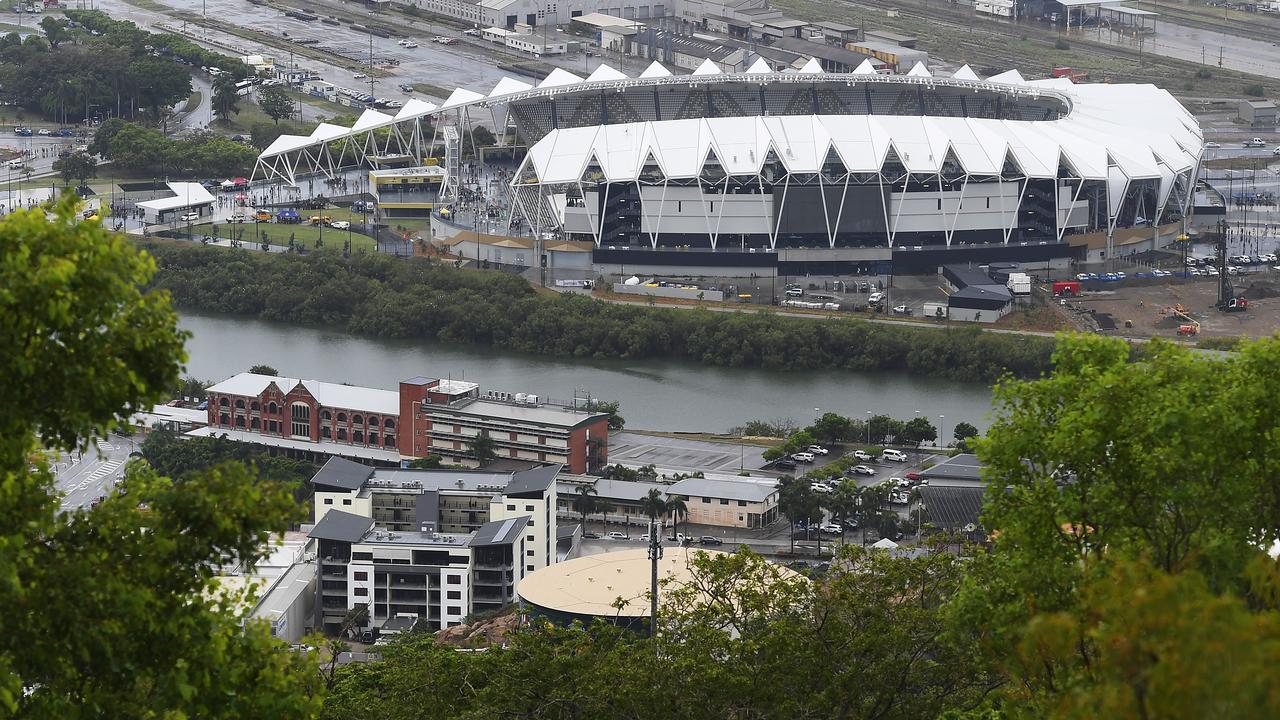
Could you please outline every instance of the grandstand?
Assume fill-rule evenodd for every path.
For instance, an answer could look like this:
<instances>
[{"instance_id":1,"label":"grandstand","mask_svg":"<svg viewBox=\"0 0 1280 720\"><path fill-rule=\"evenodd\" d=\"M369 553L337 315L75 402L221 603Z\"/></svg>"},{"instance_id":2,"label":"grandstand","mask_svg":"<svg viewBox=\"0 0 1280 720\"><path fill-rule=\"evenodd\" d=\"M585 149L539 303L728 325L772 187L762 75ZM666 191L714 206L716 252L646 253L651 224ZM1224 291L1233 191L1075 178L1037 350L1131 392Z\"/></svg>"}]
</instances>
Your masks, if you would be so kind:
<instances>
[{"instance_id":1,"label":"grandstand","mask_svg":"<svg viewBox=\"0 0 1280 720\"><path fill-rule=\"evenodd\" d=\"M851 73L824 73L815 59L799 71L774 72L761 60L743 73L724 73L710 60L690 75L673 75L656 62L634 79L604 65L584 79L559 68L536 86L506 78L488 95L459 88L443 105L409 104L395 117L368 110L350 131L323 125L310 137L283 136L259 157L259 174L296 184L299 172L331 173L345 161L376 163L380 157L424 157L436 143L424 131L426 119L435 127L469 124L484 112L527 152L510 185L510 224L529 236L590 243L597 269L694 267L701 274L838 274L996 260L1055 263L1112 256L1117 238L1157 244L1161 235L1141 230L1182 220L1202 157L1202 135L1194 118L1167 92L1149 85L1077 85L1064 78L1028 81L1014 70L982 80L966 66L950 77L935 77L920 64L905 75L882 75L867 62Z\"/></svg>"}]
</instances>

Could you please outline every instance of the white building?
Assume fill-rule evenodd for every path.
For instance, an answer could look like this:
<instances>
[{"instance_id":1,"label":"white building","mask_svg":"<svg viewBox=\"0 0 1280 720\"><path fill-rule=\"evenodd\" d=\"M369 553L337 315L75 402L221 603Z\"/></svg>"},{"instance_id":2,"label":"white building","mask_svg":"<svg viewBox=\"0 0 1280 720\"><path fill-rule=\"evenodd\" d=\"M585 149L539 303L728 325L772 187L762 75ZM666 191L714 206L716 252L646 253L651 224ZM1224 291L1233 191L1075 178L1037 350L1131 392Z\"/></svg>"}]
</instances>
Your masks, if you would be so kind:
<instances>
[{"instance_id":1,"label":"white building","mask_svg":"<svg viewBox=\"0 0 1280 720\"><path fill-rule=\"evenodd\" d=\"M183 214L196 213L199 217L198 222L204 222L213 216L214 196L199 183L189 182L168 182L167 187L174 195L170 197L140 202L137 205L144 210L144 221L150 224L161 224L177 221Z\"/></svg>"}]
</instances>

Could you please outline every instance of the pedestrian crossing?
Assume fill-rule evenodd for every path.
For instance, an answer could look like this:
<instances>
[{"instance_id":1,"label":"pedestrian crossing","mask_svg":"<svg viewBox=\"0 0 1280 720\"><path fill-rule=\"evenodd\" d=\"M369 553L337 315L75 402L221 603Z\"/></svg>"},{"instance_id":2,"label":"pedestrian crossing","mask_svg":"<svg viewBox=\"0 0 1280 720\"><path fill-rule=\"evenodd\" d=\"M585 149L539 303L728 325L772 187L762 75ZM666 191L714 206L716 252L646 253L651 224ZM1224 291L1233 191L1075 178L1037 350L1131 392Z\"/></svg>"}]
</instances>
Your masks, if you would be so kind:
<instances>
[{"instance_id":1,"label":"pedestrian crossing","mask_svg":"<svg viewBox=\"0 0 1280 720\"><path fill-rule=\"evenodd\" d=\"M117 460L111 460L100 464L86 479L81 481L74 489L79 491L97 483L107 476L117 472L124 462Z\"/></svg>"}]
</instances>

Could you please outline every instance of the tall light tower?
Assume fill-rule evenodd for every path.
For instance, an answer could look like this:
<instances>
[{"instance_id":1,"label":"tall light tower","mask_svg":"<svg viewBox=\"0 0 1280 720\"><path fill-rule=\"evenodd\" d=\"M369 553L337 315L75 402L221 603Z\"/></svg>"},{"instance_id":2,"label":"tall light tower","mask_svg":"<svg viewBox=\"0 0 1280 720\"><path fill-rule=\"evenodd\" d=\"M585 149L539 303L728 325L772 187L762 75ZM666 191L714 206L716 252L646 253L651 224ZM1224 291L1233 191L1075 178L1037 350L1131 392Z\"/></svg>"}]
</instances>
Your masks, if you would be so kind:
<instances>
[{"instance_id":1,"label":"tall light tower","mask_svg":"<svg viewBox=\"0 0 1280 720\"><path fill-rule=\"evenodd\" d=\"M651 597L650 620L650 637L656 637L658 610L658 595L659 561L663 554L662 537L663 531L661 522L655 518L650 520L649 527L649 540L648 555L651 565L651 584L650 593Z\"/></svg>"}]
</instances>

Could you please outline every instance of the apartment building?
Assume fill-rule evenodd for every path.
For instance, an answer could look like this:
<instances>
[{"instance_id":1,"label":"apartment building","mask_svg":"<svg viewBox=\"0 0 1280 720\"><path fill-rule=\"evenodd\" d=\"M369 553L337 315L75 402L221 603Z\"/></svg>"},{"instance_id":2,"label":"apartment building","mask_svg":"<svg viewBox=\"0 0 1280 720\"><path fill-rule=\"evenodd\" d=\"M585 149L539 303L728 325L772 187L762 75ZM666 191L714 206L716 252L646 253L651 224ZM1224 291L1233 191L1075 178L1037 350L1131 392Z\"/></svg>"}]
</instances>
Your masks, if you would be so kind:
<instances>
[{"instance_id":1,"label":"apartment building","mask_svg":"<svg viewBox=\"0 0 1280 720\"><path fill-rule=\"evenodd\" d=\"M191 431L190 436L215 436L267 446L281 453L308 458L343 457L381 465L398 465L403 460L438 454L449 464L478 465L475 443L482 434L489 436L496 458L565 465L575 472L595 472L607 465L608 415L549 402L533 393L482 392L476 383L418 376L401 382L397 391L247 373L241 373L207 389L208 426Z\"/></svg>"},{"instance_id":2,"label":"apartment building","mask_svg":"<svg viewBox=\"0 0 1280 720\"><path fill-rule=\"evenodd\" d=\"M377 468L340 458L330 458L312 480L314 491L314 521L318 527L328 513L336 510L370 519L378 529L396 533L418 531L427 526L438 533L464 535L479 532L488 524L517 517L524 518L522 534L524 545L519 555L522 571L529 572L555 562L557 489L556 478L562 468L556 464L521 471L501 472L444 469L428 470Z\"/></svg>"},{"instance_id":3,"label":"apartment building","mask_svg":"<svg viewBox=\"0 0 1280 720\"><path fill-rule=\"evenodd\" d=\"M473 533L442 533L425 524L421 530L393 531L378 529L372 518L332 509L312 529L309 536L316 541L320 575L315 606L315 626L330 634L338 634L349 611L362 605L368 605L368 619L361 629L380 628L391 619L411 617L439 630L461 623L469 613L498 608L515 600L515 585L525 574L521 560L526 542L524 535L526 516L486 523Z\"/></svg>"}]
</instances>

